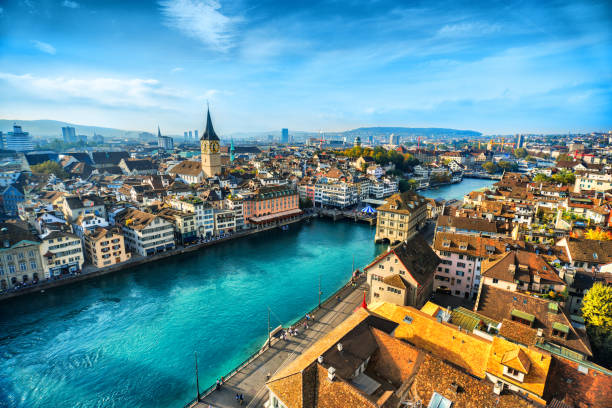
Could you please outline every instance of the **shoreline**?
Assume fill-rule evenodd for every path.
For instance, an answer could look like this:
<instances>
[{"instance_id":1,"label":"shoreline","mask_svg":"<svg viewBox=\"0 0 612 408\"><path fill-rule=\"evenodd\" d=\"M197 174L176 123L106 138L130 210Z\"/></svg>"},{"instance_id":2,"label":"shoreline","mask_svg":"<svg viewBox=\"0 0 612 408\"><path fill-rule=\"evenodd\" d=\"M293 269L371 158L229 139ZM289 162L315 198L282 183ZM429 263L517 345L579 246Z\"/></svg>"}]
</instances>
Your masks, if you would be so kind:
<instances>
[{"instance_id":1,"label":"shoreline","mask_svg":"<svg viewBox=\"0 0 612 408\"><path fill-rule=\"evenodd\" d=\"M0 303L22 296L76 283L113 273L159 260L200 250L200 249L232 240L254 235L260 232L272 230L281 226L293 224L312 218L312 215L302 215L300 218L284 222L280 222L276 225L257 229L252 229L233 234L233 235L210 242L206 242L185 247L179 247L173 250L146 257L138 256L133 256L130 260L104 268L95 268L87 272L57 280L43 282L12 292L8 292L0 295Z\"/></svg>"}]
</instances>

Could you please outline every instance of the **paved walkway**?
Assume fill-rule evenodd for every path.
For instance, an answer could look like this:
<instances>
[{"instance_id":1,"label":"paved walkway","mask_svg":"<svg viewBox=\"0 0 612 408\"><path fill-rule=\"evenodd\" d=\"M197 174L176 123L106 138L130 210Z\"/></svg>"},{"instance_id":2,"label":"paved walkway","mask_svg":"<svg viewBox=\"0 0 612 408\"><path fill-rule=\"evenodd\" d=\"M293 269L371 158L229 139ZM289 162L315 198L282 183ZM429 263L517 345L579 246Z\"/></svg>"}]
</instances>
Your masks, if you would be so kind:
<instances>
[{"instance_id":1,"label":"paved walkway","mask_svg":"<svg viewBox=\"0 0 612 408\"><path fill-rule=\"evenodd\" d=\"M334 299L323 305L321 309L315 315L315 323L310 325L309 329L304 332L304 327L299 327L300 331L298 337L289 337L286 341L280 340L273 342L271 347L248 365L229 379L220 391L214 391L194 407L201 408L216 407L214 408L236 407L240 406L235 398L236 394L243 394L244 400L244 405L250 408L262 407L268 396L265 384L269 373L271 377L281 368L297 357L302 352L345 319L360 305L363 298L363 292L366 288L364 283L357 290L353 290L338 302Z\"/></svg>"}]
</instances>

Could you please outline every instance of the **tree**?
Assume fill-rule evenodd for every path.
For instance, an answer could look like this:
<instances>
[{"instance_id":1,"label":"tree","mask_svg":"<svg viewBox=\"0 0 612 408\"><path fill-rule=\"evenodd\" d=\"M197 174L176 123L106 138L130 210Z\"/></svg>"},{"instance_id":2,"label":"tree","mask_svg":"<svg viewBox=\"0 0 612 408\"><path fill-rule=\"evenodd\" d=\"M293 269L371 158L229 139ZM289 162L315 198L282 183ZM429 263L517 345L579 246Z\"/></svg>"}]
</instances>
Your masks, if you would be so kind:
<instances>
[{"instance_id":1,"label":"tree","mask_svg":"<svg viewBox=\"0 0 612 408\"><path fill-rule=\"evenodd\" d=\"M299 205L300 208L303 209L311 208L313 207L313 203L311 199L307 197L305 200L300 200Z\"/></svg>"},{"instance_id":2,"label":"tree","mask_svg":"<svg viewBox=\"0 0 612 408\"><path fill-rule=\"evenodd\" d=\"M557 162L566 161L572 161L573 159L572 157L567 154L560 154L557 158Z\"/></svg>"},{"instance_id":3,"label":"tree","mask_svg":"<svg viewBox=\"0 0 612 408\"><path fill-rule=\"evenodd\" d=\"M519 158L523 158L527 157L528 153L526 149L524 148L518 148L514 150L514 153L515 157Z\"/></svg>"},{"instance_id":4,"label":"tree","mask_svg":"<svg viewBox=\"0 0 612 408\"><path fill-rule=\"evenodd\" d=\"M509 171L514 171L518 170L518 166L516 163L508 161L500 160L498 164L498 168L502 170Z\"/></svg>"},{"instance_id":5,"label":"tree","mask_svg":"<svg viewBox=\"0 0 612 408\"><path fill-rule=\"evenodd\" d=\"M587 332L592 345L596 360L605 366L609 367L612 360L612 286L605 285L601 282L597 282L588 290L583 299L582 312L587 328Z\"/></svg>"},{"instance_id":6,"label":"tree","mask_svg":"<svg viewBox=\"0 0 612 408\"><path fill-rule=\"evenodd\" d=\"M537 173L539 174L536 174L533 180L536 182L547 182L551 179L550 178L546 176L546 175L542 173Z\"/></svg>"},{"instance_id":7,"label":"tree","mask_svg":"<svg viewBox=\"0 0 612 408\"><path fill-rule=\"evenodd\" d=\"M68 177L68 174L59 163L50 160L39 164L31 166L32 173L47 174L53 174L57 177L63 179Z\"/></svg>"},{"instance_id":8,"label":"tree","mask_svg":"<svg viewBox=\"0 0 612 408\"><path fill-rule=\"evenodd\" d=\"M403 193L403 192L413 190L417 189L416 188L417 184L416 180L412 179L409 180L403 179L399 181L398 186L399 191Z\"/></svg>"},{"instance_id":9,"label":"tree","mask_svg":"<svg viewBox=\"0 0 612 408\"><path fill-rule=\"evenodd\" d=\"M587 231L584 235L586 239L592 240L603 241L607 241L612 240L612 232L610 231L606 231L602 230L599 226L595 229L591 229Z\"/></svg>"},{"instance_id":10,"label":"tree","mask_svg":"<svg viewBox=\"0 0 612 408\"><path fill-rule=\"evenodd\" d=\"M572 172L564 170L562 170L552 176L552 180L558 183L565 184L574 184L575 180L575 176Z\"/></svg>"},{"instance_id":11,"label":"tree","mask_svg":"<svg viewBox=\"0 0 612 408\"><path fill-rule=\"evenodd\" d=\"M487 173L492 174L498 171L498 168L496 164L490 161L486 161L488 162L483 163L482 167Z\"/></svg>"}]
</instances>

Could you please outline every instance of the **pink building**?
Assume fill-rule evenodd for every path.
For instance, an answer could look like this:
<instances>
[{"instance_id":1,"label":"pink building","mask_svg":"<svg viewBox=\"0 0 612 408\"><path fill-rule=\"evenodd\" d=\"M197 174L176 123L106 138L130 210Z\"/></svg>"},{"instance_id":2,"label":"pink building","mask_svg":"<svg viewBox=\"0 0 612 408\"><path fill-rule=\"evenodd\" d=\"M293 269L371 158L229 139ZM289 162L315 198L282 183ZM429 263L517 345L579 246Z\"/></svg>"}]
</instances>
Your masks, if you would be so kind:
<instances>
[{"instance_id":1,"label":"pink building","mask_svg":"<svg viewBox=\"0 0 612 408\"><path fill-rule=\"evenodd\" d=\"M244 218L247 224L258 224L274 222L280 219L296 216L302 213L299 207L299 197L297 191L289 186L284 185L280 186L262 187L255 192L252 196L244 200L243 209Z\"/></svg>"}]
</instances>

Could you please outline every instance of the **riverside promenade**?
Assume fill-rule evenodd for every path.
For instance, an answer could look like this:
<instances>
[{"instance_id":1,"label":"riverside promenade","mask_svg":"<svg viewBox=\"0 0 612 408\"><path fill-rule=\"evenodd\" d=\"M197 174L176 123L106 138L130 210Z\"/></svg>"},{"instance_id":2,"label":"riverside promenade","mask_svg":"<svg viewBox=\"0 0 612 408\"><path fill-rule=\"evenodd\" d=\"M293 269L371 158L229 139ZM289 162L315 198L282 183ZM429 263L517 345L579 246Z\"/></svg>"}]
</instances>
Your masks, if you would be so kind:
<instances>
[{"instance_id":1,"label":"riverside promenade","mask_svg":"<svg viewBox=\"0 0 612 408\"><path fill-rule=\"evenodd\" d=\"M322 304L320 309L314 312L315 322L310 324L309 329L304 330L302 320L296 324L299 329L299 336L289 336L286 341L278 338L273 339L270 347L264 347L257 356L226 378L221 390L213 390L202 396L199 404L195 400L185 406L191 408L213 408L237 407L241 405L235 399L236 394L242 394L244 398L243 407L262 407L269 396L265 384L268 375L273 376L281 368L293 360L305 350L344 320L361 304L366 286L365 281L361 281L355 289L348 284L329 298ZM339 295L341 300L336 300Z\"/></svg>"},{"instance_id":2,"label":"riverside promenade","mask_svg":"<svg viewBox=\"0 0 612 408\"><path fill-rule=\"evenodd\" d=\"M221 238L216 238L209 241L187 245L179 245L174 249L147 256L133 255L129 260L110 266L102 268L97 268L90 264L86 265L81 273L70 275L54 280L45 280L38 283L15 290L0 292L0 302L17 297L75 283L127 269L151 262L156 262L163 259L195 251L225 242L253 235L261 232L275 229L283 226L297 223L312 218L308 213L297 218L275 223L276 224L254 229L250 229L234 233Z\"/></svg>"}]
</instances>

